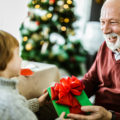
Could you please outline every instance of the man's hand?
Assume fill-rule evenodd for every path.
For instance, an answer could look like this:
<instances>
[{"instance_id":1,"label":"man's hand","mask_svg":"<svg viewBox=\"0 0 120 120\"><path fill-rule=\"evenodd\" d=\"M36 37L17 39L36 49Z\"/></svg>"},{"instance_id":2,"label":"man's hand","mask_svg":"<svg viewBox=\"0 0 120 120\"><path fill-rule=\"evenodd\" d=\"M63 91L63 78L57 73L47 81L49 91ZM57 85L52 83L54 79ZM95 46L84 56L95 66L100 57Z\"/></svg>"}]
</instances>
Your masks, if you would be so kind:
<instances>
[{"instance_id":1,"label":"man's hand","mask_svg":"<svg viewBox=\"0 0 120 120\"><path fill-rule=\"evenodd\" d=\"M112 113L108 111L104 108L100 106L85 106L81 107L82 111L86 112L90 112L90 115L86 115L74 114L71 113L67 115L68 117L76 120L111 120L112 116Z\"/></svg>"},{"instance_id":2,"label":"man's hand","mask_svg":"<svg viewBox=\"0 0 120 120\"><path fill-rule=\"evenodd\" d=\"M58 120L74 120L72 119L66 119L64 118L65 114L65 112L62 112L59 118L55 119Z\"/></svg>"}]
</instances>

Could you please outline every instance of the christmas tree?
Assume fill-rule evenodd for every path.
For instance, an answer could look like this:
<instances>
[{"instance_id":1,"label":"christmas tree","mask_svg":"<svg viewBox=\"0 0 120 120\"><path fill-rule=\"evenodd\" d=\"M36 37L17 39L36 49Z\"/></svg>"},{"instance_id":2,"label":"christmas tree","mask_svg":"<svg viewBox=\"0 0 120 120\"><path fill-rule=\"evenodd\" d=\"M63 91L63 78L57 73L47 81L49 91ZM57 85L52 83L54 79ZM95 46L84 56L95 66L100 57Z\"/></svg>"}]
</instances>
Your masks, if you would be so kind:
<instances>
[{"instance_id":1,"label":"christmas tree","mask_svg":"<svg viewBox=\"0 0 120 120\"><path fill-rule=\"evenodd\" d=\"M86 62L86 52L83 48L81 44L80 39L75 39L75 31L75 27L74 29L73 24L78 18L74 13L74 9L75 5L73 0L30 0L28 4L28 15L26 19L23 22L20 28L20 32L22 37L22 58L26 60L31 60L41 62L45 62L55 64L60 68L62 68L66 70L71 74L75 75L79 75L83 73L82 72L81 64ZM73 38L74 38L74 39L70 39Z\"/></svg>"}]
</instances>

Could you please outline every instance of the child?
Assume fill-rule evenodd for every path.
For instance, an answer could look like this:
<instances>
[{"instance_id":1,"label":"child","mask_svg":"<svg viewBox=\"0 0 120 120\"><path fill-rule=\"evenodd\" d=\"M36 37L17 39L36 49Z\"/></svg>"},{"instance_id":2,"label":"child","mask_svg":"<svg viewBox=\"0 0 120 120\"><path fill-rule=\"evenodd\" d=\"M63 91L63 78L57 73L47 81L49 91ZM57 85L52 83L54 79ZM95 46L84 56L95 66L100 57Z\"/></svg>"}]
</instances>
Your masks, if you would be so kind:
<instances>
[{"instance_id":1,"label":"child","mask_svg":"<svg viewBox=\"0 0 120 120\"><path fill-rule=\"evenodd\" d=\"M37 120L37 119L33 112L35 112L39 110L39 108L44 102L48 94L47 92L43 95L37 99L37 98L29 100L26 100L25 97L21 96L16 89L16 81L10 78L18 76L20 72L21 66L21 59L19 56L19 44L17 40L13 36L6 32L0 30L0 120Z\"/></svg>"}]
</instances>

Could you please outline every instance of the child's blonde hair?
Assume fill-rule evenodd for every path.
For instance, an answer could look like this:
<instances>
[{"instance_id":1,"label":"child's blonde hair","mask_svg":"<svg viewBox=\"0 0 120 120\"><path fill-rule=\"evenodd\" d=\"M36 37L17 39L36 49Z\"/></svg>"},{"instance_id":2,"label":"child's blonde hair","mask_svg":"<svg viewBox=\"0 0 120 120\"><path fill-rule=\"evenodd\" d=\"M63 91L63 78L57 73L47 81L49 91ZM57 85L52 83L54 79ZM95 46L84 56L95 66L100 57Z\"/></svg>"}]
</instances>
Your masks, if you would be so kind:
<instances>
[{"instance_id":1,"label":"child's blonde hair","mask_svg":"<svg viewBox=\"0 0 120 120\"><path fill-rule=\"evenodd\" d=\"M0 71L5 70L9 61L12 59L13 55L13 49L17 47L19 47L19 43L15 37L14 37L10 34L4 31L0 30Z\"/></svg>"}]
</instances>

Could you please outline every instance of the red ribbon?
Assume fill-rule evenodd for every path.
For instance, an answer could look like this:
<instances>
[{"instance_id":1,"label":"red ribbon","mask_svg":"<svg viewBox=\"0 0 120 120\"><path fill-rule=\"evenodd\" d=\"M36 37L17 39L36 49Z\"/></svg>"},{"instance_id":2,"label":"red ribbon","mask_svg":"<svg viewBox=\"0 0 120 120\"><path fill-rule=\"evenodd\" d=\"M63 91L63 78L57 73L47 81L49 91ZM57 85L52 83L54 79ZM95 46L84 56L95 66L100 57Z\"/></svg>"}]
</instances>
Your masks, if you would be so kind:
<instances>
[{"instance_id":1,"label":"red ribbon","mask_svg":"<svg viewBox=\"0 0 120 120\"><path fill-rule=\"evenodd\" d=\"M33 75L33 72L28 68L24 69L22 69L21 68L20 75L27 76Z\"/></svg>"},{"instance_id":2,"label":"red ribbon","mask_svg":"<svg viewBox=\"0 0 120 120\"><path fill-rule=\"evenodd\" d=\"M51 87L51 92L52 100L57 100L56 103L64 105L69 106L70 112L71 113L84 113L81 110L81 106L77 100L74 96L75 95L79 95L77 96L81 95L82 91L85 87L80 80L79 80L74 76L73 75L70 79L70 77L64 78L63 77L60 81L60 83L56 83L54 87Z\"/></svg>"}]
</instances>

